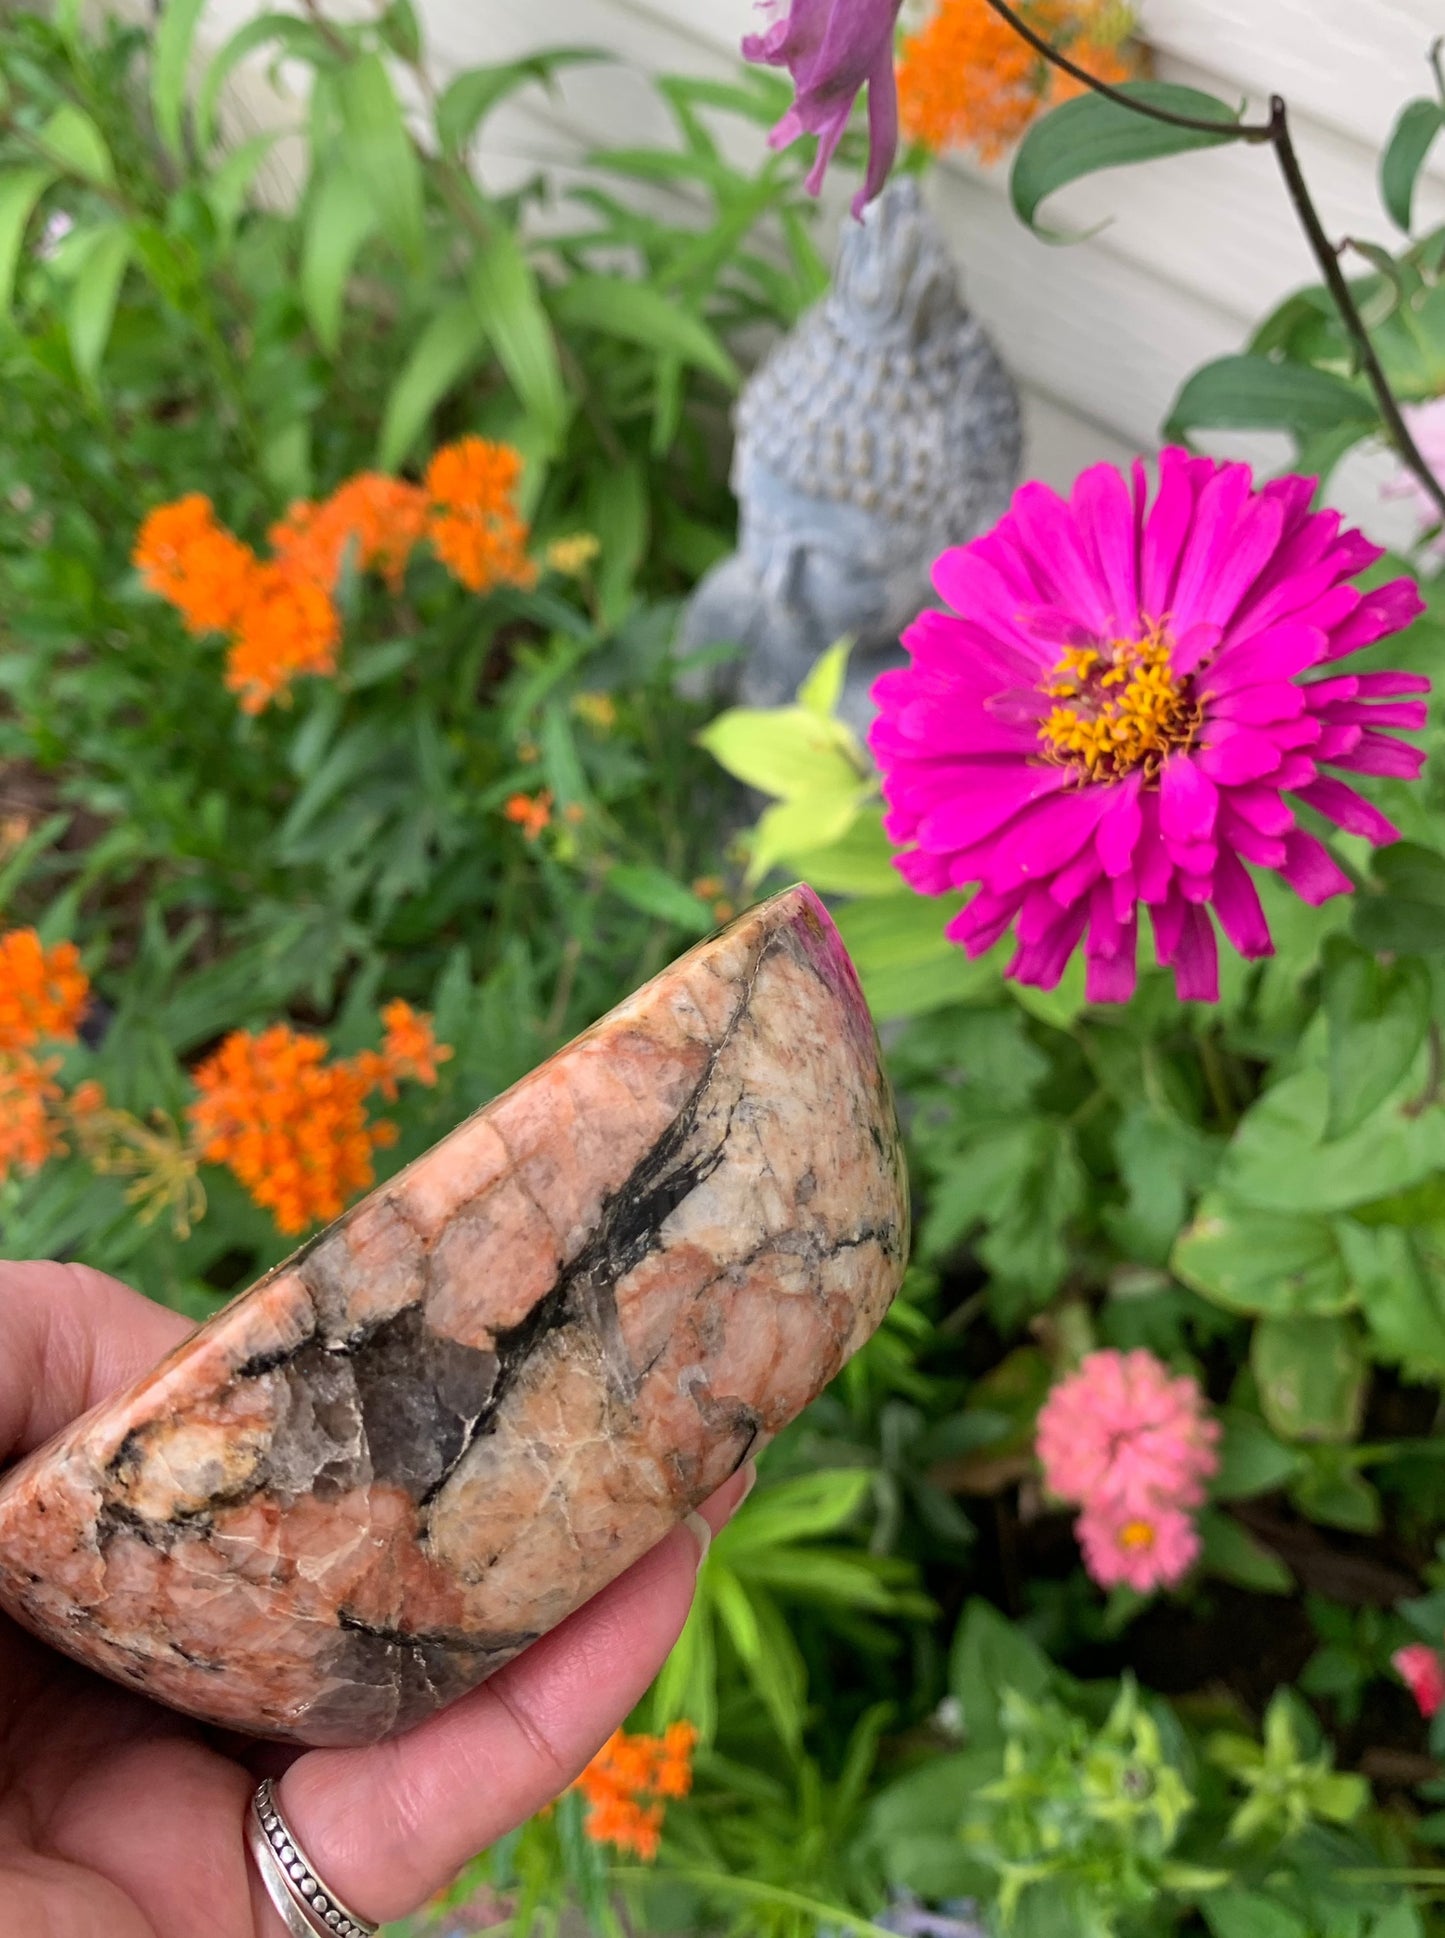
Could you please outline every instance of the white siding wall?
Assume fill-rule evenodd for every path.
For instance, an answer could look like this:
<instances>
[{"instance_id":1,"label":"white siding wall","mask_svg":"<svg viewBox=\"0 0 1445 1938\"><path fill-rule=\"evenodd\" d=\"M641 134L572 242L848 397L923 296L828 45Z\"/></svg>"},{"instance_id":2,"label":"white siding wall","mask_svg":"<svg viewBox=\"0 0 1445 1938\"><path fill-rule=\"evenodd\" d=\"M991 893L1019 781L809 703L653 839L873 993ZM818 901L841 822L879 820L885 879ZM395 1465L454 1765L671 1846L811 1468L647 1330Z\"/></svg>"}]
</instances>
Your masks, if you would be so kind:
<instances>
[{"instance_id":1,"label":"white siding wall","mask_svg":"<svg viewBox=\"0 0 1445 1938\"><path fill-rule=\"evenodd\" d=\"M1063 485L1090 459L1150 448L1177 386L1197 363L1238 348L1262 310L1314 272L1268 152L1238 146L1097 177L1060 197L1054 214L1080 230L1111 217L1102 232L1069 248L1043 245L1019 227L1006 204L1003 175L951 161L933 177L932 196L964 271L967 293L1026 391L1030 470ZM1163 75L1256 103L1275 90L1289 99L1304 166L1331 232L1389 239L1374 180L1376 156L1402 100L1429 87L1425 50L1445 25L1445 0L1143 0L1144 29ZM563 43L605 46L621 65L571 70L554 98L533 89L493 118L481 168L499 187L540 158L564 168L591 144L665 138L667 123L644 83L647 72L728 73L752 14L751 0L420 0L438 72ZM1379 452L1356 457L1341 471L1336 497L1381 537L1401 533L1400 511L1378 499L1390 460ZM1444 153L1416 198L1420 215L1445 220ZM214 0L206 18L212 33L260 8L251 0ZM830 208L840 215L851 185L840 179L829 193Z\"/></svg>"}]
</instances>

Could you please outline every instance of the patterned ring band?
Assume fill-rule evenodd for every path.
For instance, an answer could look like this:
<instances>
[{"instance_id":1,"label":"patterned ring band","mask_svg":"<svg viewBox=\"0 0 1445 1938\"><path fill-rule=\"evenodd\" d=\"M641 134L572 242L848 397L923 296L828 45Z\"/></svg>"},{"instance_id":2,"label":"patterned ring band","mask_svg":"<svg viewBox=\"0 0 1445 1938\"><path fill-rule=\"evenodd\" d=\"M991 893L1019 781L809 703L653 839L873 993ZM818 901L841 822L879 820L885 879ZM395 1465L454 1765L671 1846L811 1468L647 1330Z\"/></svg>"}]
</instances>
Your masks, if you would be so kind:
<instances>
[{"instance_id":1,"label":"patterned ring band","mask_svg":"<svg viewBox=\"0 0 1445 1938\"><path fill-rule=\"evenodd\" d=\"M373 1938L379 1927L349 1910L317 1876L304 1855L277 1802L272 1780L262 1782L250 1801L246 1824L247 1841L270 1899L293 1938Z\"/></svg>"}]
</instances>

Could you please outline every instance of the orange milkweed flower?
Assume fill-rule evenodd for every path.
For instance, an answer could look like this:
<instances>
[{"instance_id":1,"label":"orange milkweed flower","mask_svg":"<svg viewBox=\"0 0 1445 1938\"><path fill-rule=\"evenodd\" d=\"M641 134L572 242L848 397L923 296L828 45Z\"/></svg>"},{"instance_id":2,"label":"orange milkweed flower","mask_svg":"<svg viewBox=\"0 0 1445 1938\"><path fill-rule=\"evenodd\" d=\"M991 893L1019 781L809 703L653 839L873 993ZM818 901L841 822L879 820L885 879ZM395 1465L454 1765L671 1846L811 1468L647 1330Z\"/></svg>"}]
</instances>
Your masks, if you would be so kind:
<instances>
[{"instance_id":1,"label":"orange milkweed flower","mask_svg":"<svg viewBox=\"0 0 1445 1938\"><path fill-rule=\"evenodd\" d=\"M203 1159L229 1167L257 1203L271 1212L281 1232L291 1234L339 1216L348 1198L373 1183L372 1152L395 1138L395 1127L386 1122L368 1123L366 1099L373 1084L369 1073L345 1061L327 1062L327 1040L278 1023L258 1034L235 1031L192 1074L198 1094L188 1113Z\"/></svg>"},{"instance_id":2,"label":"orange milkweed flower","mask_svg":"<svg viewBox=\"0 0 1445 1938\"><path fill-rule=\"evenodd\" d=\"M553 796L551 790L543 790L533 797L519 792L509 797L503 809L506 818L520 826L527 841L535 841L550 823L552 818Z\"/></svg>"},{"instance_id":3,"label":"orange milkweed flower","mask_svg":"<svg viewBox=\"0 0 1445 1938\"><path fill-rule=\"evenodd\" d=\"M926 25L903 41L898 68L901 125L907 137L935 153L970 147L984 163L997 160L1020 139L1038 114L1079 92L1081 86L1050 66L982 0L941 0ZM1116 0L1035 0L1024 9L1031 24L1101 79L1113 82L1134 77L1140 70L1140 59L1124 48L1135 26L1133 14Z\"/></svg>"},{"instance_id":4,"label":"orange milkweed flower","mask_svg":"<svg viewBox=\"0 0 1445 1938\"><path fill-rule=\"evenodd\" d=\"M463 585L478 593L502 584L529 587L536 583L537 567L525 554L530 529L516 510L515 496L523 461L514 448L471 435L436 450L426 468L425 487L430 506L427 535L437 556Z\"/></svg>"},{"instance_id":5,"label":"orange milkweed flower","mask_svg":"<svg viewBox=\"0 0 1445 1938\"><path fill-rule=\"evenodd\" d=\"M431 1016L415 1010L403 999L395 999L382 1008L381 1017L385 1032L381 1051L363 1053L358 1062L387 1099L396 1098L398 1081L409 1080L431 1087L438 1082L438 1065L451 1059L455 1053L451 1046L437 1043Z\"/></svg>"},{"instance_id":6,"label":"orange milkweed flower","mask_svg":"<svg viewBox=\"0 0 1445 1938\"><path fill-rule=\"evenodd\" d=\"M253 550L217 523L210 498L195 492L151 511L142 522L131 557L148 589L172 603L192 633L233 629L249 596L257 561Z\"/></svg>"},{"instance_id":7,"label":"orange milkweed flower","mask_svg":"<svg viewBox=\"0 0 1445 1938\"><path fill-rule=\"evenodd\" d=\"M64 941L46 950L34 928L20 928L0 935L0 1054L32 1048L43 1036L73 1041L89 1001L90 985L74 943Z\"/></svg>"},{"instance_id":8,"label":"orange milkweed flower","mask_svg":"<svg viewBox=\"0 0 1445 1938\"><path fill-rule=\"evenodd\" d=\"M428 498L420 487L380 473L363 472L344 482L329 498L321 502L297 501L269 534L275 558L329 591L334 590L348 545L355 544L357 567L382 572L394 592L399 587L412 552L427 530Z\"/></svg>"},{"instance_id":9,"label":"orange milkweed flower","mask_svg":"<svg viewBox=\"0 0 1445 1938\"><path fill-rule=\"evenodd\" d=\"M583 1826L588 1837L651 1862L658 1852L665 1811L665 1800L687 1796L692 1784L692 1755L699 1736L691 1722L671 1723L661 1737L616 1730L573 1785L586 1799L588 1810Z\"/></svg>"},{"instance_id":10,"label":"orange milkweed flower","mask_svg":"<svg viewBox=\"0 0 1445 1938\"><path fill-rule=\"evenodd\" d=\"M64 1096L54 1077L60 1059L40 1060L24 1048L17 1048L0 1055L0 1184L15 1170L34 1171L65 1148L56 1116Z\"/></svg>"},{"instance_id":11,"label":"orange milkweed flower","mask_svg":"<svg viewBox=\"0 0 1445 1938\"><path fill-rule=\"evenodd\" d=\"M236 634L227 659L226 686L237 695L242 711L256 715L272 702L287 697L292 682L303 675L334 675L340 641L340 621L326 589L284 565L270 562L258 565L236 624Z\"/></svg>"}]
</instances>

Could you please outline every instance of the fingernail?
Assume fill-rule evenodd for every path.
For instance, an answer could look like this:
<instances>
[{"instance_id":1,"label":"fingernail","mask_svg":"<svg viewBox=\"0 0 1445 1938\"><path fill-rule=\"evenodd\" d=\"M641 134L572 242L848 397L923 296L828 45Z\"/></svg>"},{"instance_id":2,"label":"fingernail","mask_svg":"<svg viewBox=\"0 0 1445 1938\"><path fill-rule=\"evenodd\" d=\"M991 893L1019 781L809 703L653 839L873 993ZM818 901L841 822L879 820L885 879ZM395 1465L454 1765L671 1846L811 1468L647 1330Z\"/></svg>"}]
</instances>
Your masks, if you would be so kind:
<instances>
[{"instance_id":1,"label":"fingernail","mask_svg":"<svg viewBox=\"0 0 1445 1938\"><path fill-rule=\"evenodd\" d=\"M699 1547L697 1566L699 1571L708 1554L712 1539L712 1531L706 1519L698 1511L692 1510L685 1518L685 1524L692 1532L697 1540Z\"/></svg>"},{"instance_id":2,"label":"fingernail","mask_svg":"<svg viewBox=\"0 0 1445 1938\"><path fill-rule=\"evenodd\" d=\"M740 1509L752 1492L757 1482L758 1476L755 1460L750 1459L744 1466L743 1471L745 1477L742 1491L733 1510L734 1514Z\"/></svg>"}]
</instances>

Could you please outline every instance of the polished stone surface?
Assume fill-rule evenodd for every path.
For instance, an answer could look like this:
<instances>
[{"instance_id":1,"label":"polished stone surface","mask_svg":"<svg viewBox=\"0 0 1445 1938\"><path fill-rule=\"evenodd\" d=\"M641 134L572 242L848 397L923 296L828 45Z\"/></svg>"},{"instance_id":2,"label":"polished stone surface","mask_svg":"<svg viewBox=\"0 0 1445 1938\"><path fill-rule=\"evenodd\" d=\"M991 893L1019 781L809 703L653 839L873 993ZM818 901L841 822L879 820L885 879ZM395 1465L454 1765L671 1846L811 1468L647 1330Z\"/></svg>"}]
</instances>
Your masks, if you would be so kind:
<instances>
[{"instance_id":1,"label":"polished stone surface","mask_svg":"<svg viewBox=\"0 0 1445 1938\"><path fill-rule=\"evenodd\" d=\"M171 1705L233 1728L313 1744L365 1743L402 1730L478 1683L613 1579L810 1401L880 1322L901 1278L908 1243L906 1186L894 1114L871 1023L837 932L811 890L795 888L752 911L696 949L366 1199L208 1323L144 1381L87 1416L0 1481L0 1607L76 1658Z\"/></svg>"}]
</instances>

